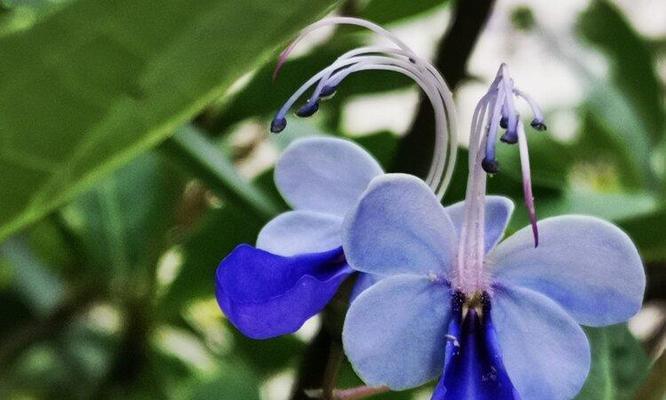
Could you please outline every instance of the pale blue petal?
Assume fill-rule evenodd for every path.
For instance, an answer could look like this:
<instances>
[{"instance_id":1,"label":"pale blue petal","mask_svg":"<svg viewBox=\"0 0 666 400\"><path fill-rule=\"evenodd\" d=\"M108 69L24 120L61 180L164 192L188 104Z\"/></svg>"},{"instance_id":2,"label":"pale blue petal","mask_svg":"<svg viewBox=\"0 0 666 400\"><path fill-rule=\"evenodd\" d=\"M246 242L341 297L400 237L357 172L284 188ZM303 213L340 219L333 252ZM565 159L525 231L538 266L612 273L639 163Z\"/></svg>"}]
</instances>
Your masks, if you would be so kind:
<instances>
[{"instance_id":1,"label":"pale blue petal","mask_svg":"<svg viewBox=\"0 0 666 400\"><path fill-rule=\"evenodd\" d=\"M257 239L257 248L282 256L290 256L307 253L315 253L327 251L341 246L341 229L342 219L332 215L309 211L299 211L283 212L262 228Z\"/></svg>"},{"instance_id":2,"label":"pale blue petal","mask_svg":"<svg viewBox=\"0 0 666 400\"><path fill-rule=\"evenodd\" d=\"M281 194L294 209L312 210L335 215L342 217L354 204L366 188L372 178L382 173L380 165L363 148L347 140L324 137L313 137L294 141L285 151L277 163L275 170L275 182Z\"/></svg>"},{"instance_id":3,"label":"pale blue petal","mask_svg":"<svg viewBox=\"0 0 666 400\"><path fill-rule=\"evenodd\" d=\"M447 285L430 281L426 278L410 275L399 275L384 279L362 293L351 305L346 317L343 333L343 342L346 355L357 373L365 383L371 386L386 385L395 391L419 386L437 377L442 371L444 363L444 351L450 308L450 290Z\"/></svg>"},{"instance_id":4,"label":"pale blue petal","mask_svg":"<svg viewBox=\"0 0 666 400\"><path fill-rule=\"evenodd\" d=\"M562 216L539 221L541 239L538 247L534 248L531 230L528 226L510 237L489 254L487 262L495 280L509 285L526 287L544 294L556 301L581 325L602 326L625 321L640 309L645 288L645 276L641 260L636 248L627 235L612 224L596 218L584 216Z\"/></svg>"},{"instance_id":5,"label":"pale blue petal","mask_svg":"<svg viewBox=\"0 0 666 400\"><path fill-rule=\"evenodd\" d=\"M365 272L387 275L404 273L408 274L433 275L447 280L454 262L457 249L457 236L452 222L429 187L422 181L414 176L402 174L387 174L375 178L357 206L351 211L344 221L342 230L343 246L347 259L352 268Z\"/></svg>"},{"instance_id":6,"label":"pale blue petal","mask_svg":"<svg viewBox=\"0 0 666 400\"><path fill-rule=\"evenodd\" d=\"M491 313L503 361L511 381L523 400L559 400L572 399L580 390L584 383L590 368L590 350L587 338L578 324L556 303L544 295L527 289L505 287L496 289L491 300Z\"/></svg>"},{"instance_id":7,"label":"pale blue petal","mask_svg":"<svg viewBox=\"0 0 666 400\"><path fill-rule=\"evenodd\" d=\"M485 251L487 252L497 245L504 233L514 209L514 204L510 199L500 196L486 196L485 211ZM455 227L457 233L460 234L464 219L464 201L461 201L445 208Z\"/></svg>"}]
</instances>

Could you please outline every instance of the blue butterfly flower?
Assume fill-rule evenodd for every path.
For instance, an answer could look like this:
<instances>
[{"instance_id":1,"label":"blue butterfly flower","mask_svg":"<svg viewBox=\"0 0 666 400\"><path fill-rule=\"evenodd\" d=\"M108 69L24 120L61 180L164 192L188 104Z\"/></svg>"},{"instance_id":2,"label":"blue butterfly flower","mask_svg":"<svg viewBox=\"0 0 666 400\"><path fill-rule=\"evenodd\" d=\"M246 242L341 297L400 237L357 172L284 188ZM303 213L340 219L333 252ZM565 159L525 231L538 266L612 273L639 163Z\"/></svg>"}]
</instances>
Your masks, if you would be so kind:
<instances>
[{"instance_id":1,"label":"blue butterfly flower","mask_svg":"<svg viewBox=\"0 0 666 400\"><path fill-rule=\"evenodd\" d=\"M640 309L645 280L640 258L630 239L618 228L599 219L583 216L562 216L539 221L542 243L534 249L530 228L525 228L495 246L502 235L513 207L509 200L491 196L486 203L485 220L486 255L484 259L485 283L477 293L462 293L456 285L456 267L463 216L462 203L444 209L426 185L413 176L389 174L374 180L359 204L351 213L344 229L344 247L350 264L360 271L385 275L381 281L361 294L351 305L346 318L343 334L345 351L360 377L368 384L398 390L421 386L444 372L434 399L570 399L579 391L587 375L590 363L590 351L586 337L579 325L602 326L624 321Z\"/></svg>"},{"instance_id":2,"label":"blue butterfly flower","mask_svg":"<svg viewBox=\"0 0 666 400\"><path fill-rule=\"evenodd\" d=\"M383 173L378 163L358 145L342 139L319 137L296 140L286 150L276 165L275 182L281 194L294 210L283 213L269 222L259 233L256 248L246 244L239 245L220 264L217 270L216 293L218 303L232 324L247 336L257 339L264 339L295 332L308 319L322 310L334 295L343 281L353 272L347 263L341 247L341 224L346 213L355 203L373 178ZM359 292L374 282L372 275L363 274L356 283L355 292Z\"/></svg>"},{"instance_id":3,"label":"blue butterfly flower","mask_svg":"<svg viewBox=\"0 0 666 400\"><path fill-rule=\"evenodd\" d=\"M217 271L216 292L218 303L229 319L240 331L251 338L264 339L294 332L309 318L322 310L335 294L342 282L353 272L347 263L342 247L341 227L344 216L355 204L373 177L383 173L377 162L360 147L348 141L330 138L311 138L293 142L276 165L275 182L282 195L295 210L282 214L267 224L259 234L256 247L241 245L222 261ZM451 178L457 146L452 96L443 79L432 65L415 54L401 41L389 32L370 22L354 18L338 17L319 21L308 27L282 54L276 68L276 74L297 42L310 32L329 25L346 24L364 27L386 38L393 46L368 46L350 50L300 86L278 111L271 123L271 131L278 134L287 127L286 115L307 89L315 87L306 104L295 112L300 117L312 116L319 108L320 102L333 94L344 80L353 73L369 70L386 70L404 74L421 86L433 104L436 122L436 147L433 151L433 163L426 181L441 199ZM352 299L378 279L374 274L359 274L351 294Z\"/></svg>"},{"instance_id":4,"label":"blue butterfly flower","mask_svg":"<svg viewBox=\"0 0 666 400\"><path fill-rule=\"evenodd\" d=\"M361 294L350 306L343 330L344 350L358 374L368 384L398 390L417 387L441 375L432 400L570 400L580 391L590 368L590 348L581 326L603 326L625 321L640 309L645 286L645 274L637 250L626 234L611 224L593 217L568 215L537 221L531 191L525 130L509 100L518 93L503 64L495 81L477 106L470 135L470 169L465 202L444 209L427 184L412 176L392 173L374 179L356 207L349 213L343 228L343 247L349 263L355 270L382 275L382 280ZM499 243L514 206L507 198L485 196L486 173L495 173L494 144L499 127L506 126L505 142L519 144L522 161L525 199L532 224ZM535 129L544 129L543 119L537 120Z\"/></svg>"}]
</instances>

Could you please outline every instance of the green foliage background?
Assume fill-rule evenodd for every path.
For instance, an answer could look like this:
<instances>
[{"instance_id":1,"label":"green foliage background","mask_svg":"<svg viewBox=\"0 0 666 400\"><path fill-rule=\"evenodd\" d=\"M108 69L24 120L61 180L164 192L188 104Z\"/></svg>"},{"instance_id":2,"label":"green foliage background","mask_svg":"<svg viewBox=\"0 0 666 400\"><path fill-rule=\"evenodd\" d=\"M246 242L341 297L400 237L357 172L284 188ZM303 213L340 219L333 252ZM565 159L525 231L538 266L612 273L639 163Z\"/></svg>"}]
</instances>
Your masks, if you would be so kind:
<instances>
[{"instance_id":1,"label":"green foliage background","mask_svg":"<svg viewBox=\"0 0 666 400\"><path fill-rule=\"evenodd\" d=\"M279 149L298 136L325 133L346 136L341 124L341 110L350 95L408 88L408 81L381 73L351 80L316 121L293 121L281 138L260 137L239 146L234 131L248 121L267 126L271 114L304 78L366 38L357 34L340 35L289 61L277 85L271 82L272 58L299 29L342 5L332 0L241 1L9 0L0 3L0 350L0 399L277 399L281 378L292 376L309 339L297 335L258 343L242 337L228 326L213 300L213 273L220 260L239 242L253 243L259 229L272 216L287 208L274 188L270 169L251 179L238 168L263 144ZM612 2L594 1L577 18L577 40L609 61L609 76L586 75L590 88L576 108L580 129L574 141L564 143L546 135L535 136L531 143L535 190L540 217L564 213L586 213L610 219L627 231L636 242L645 261L649 279L648 297L659 304L666 298L666 199L665 84L656 69L664 59L666 37L658 43L641 36ZM624 325L586 331L593 345L593 369L579 400L665 399L664 356L654 364L666 328L662 325L656 337L639 343ZM450 5L445 1L372 0L355 2L354 12L384 25L421 18ZM517 153L510 147L500 147L503 173L490 180L490 191L521 199ZM381 132L356 139L389 168L401 141L395 132ZM446 202L453 202L463 197L466 169L464 148ZM539 35L527 6L513 10L515 27ZM377 396L384 399L429 398L427 389ZM339 376L340 387L360 383L346 363ZM596 189L580 188L571 177L585 169ZM510 230L526 225L526 216L517 211ZM245 75L241 90L231 86Z\"/></svg>"}]
</instances>

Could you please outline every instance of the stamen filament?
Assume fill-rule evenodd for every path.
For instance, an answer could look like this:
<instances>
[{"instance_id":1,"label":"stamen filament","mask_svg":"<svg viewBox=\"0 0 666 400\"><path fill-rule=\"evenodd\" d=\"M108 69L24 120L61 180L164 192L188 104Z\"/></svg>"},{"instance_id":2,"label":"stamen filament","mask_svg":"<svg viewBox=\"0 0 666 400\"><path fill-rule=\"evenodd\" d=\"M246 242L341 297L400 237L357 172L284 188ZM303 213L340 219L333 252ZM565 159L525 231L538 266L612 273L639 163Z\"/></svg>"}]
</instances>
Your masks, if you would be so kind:
<instances>
[{"instance_id":1,"label":"stamen filament","mask_svg":"<svg viewBox=\"0 0 666 400\"><path fill-rule=\"evenodd\" d=\"M533 233L535 247L538 247L539 241L539 236L538 232L536 211L534 203L534 199L532 191L530 166L528 150L527 139L522 122L519 122L517 133L518 135L518 141L521 164L521 168L523 183L524 200L526 205Z\"/></svg>"},{"instance_id":2,"label":"stamen filament","mask_svg":"<svg viewBox=\"0 0 666 400\"><path fill-rule=\"evenodd\" d=\"M338 17L320 21L309 26L281 53L274 76L278 72L297 43L310 32L324 26L339 24L347 24L365 27L389 40L399 48L376 46L366 46L346 52L333 63L313 76L300 87L296 91L278 111L271 125L271 130L276 133L286 128L286 114L311 85L317 84L310 98L296 113L300 116L309 116L316 112L321 98L334 92L343 80L355 72L367 70L387 70L404 74L416 82L422 89L432 104L435 111L436 139L433 161L426 182L441 200L451 179L457 151L457 143L455 111L452 95L438 71L431 64L415 55L402 41L383 28L370 22L354 18L344 17Z\"/></svg>"},{"instance_id":3,"label":"stamen filament","mask_svg":"<svg viewBox=\"0 0 666 400\"><path fill-rule=\"evenodd\" d=\"M513 92L527 102L531 109L533 114L533 119L531 123L532 127L538 130L546 130L547 128L544 122L544 116L542 111L538 104L534 101L532 97L514 87Z\"/></svg>"}]
</instances>

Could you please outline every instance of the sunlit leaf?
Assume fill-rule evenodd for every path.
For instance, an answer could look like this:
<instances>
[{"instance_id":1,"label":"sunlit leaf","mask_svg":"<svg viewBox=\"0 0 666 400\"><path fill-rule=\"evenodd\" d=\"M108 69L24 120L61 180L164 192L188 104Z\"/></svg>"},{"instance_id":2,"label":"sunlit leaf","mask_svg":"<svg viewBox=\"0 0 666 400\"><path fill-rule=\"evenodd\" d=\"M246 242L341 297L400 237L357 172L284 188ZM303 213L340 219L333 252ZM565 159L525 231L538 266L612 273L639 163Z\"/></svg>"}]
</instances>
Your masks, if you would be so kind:
<instances>
[{"instance_id":1,"label":"sunlit leaf","mask_svg":"<svg viewBox=\"0 0 666 400\"><path fill-rule=\"evenodd\" d=\"M332 5L332 0L289 0L278 5L271 1L257 0L239 2L203 0L196 2L177 0L157 6L151 2L79 0L65 6L27 30L0 38L0 72L5 78L0 86L0 128L2 143L0 154L0 239L36 220L68 200L103 176L172 134L174 130L219 96L249 68L266 59L269 51Z\"/></svg>"}]
</instances>

